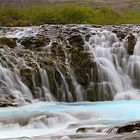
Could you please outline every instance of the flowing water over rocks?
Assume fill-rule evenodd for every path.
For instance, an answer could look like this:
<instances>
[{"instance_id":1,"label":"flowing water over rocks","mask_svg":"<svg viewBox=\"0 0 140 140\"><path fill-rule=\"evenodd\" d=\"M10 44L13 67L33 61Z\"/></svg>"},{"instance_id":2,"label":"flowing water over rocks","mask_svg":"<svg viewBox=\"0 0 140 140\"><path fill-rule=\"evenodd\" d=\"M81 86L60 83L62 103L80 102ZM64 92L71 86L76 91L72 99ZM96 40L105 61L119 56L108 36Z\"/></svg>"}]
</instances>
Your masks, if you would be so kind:
<instances>
[{"instance_id":1,"label":"flowing water over rocks","mask_svg":"<svg viewBox=\"0 0 140 140\"><path fill-rule=\"evenodd\" d=\"M19 106L25 104L33 103L38 101L55 102L76 102L89 101L93 102L98 101L127 100L140 100L140 25L103 26L85 25L43 25L38 27L18 27L12 28L4 27L0 28L0 107L13 106ZM85 119L87 124L90 123L90 119L92 118L92 123L96 117L94 113L90 112L79 112L77 107L77 111L69 113L65 112L56 114L45 112L38 112L31 114L28 112L26 118L20 116L10 119L10 122L4 123L8 120L4 120L0 117L2 123L0 127L9 129L8 123L9 124L16 129L21 127L26 128L44 128L56 125L64 121L63 130L66 126L67 122L77 122L71 127L77 128L77 132L81 131L86 132L88 129L96 131L104 132L104 126L96 126L92 124L94 127L87 128L82 125L78 125L79 120ZM108 131L114 132L116 128L115 126L111 130L110 126ZM88 114L84 118L78 118L83 115L84 114ZM55 127L54 132L59 128ZM136 120L131 118L131 122ZM74 108L77 106L73 103ZM77 135L72 138L75 139Z\"/></svg>"},{"instance_id":2,"label":"flowing water over rocks","mask_svg":"<svg viewBox=\"0 0 140 140\"><path fill-rule=\"evenodd\" d=\"M140 97L139 93L140 81L139 73L140 69L139 59L140 59L139 53L140 41L139 33L140 29L139 26L124 25L122 26L109 26L63 25L44 25L39 27L11 28L1 28L0 33L1 36L0 41L0 53L1 73L0 71L1 79L1 95L3 99L15 99L26 100L30 102L32 98L49 101L65 101L69 102L80 101L106 101L116 99L139 99ZM5 95L2 93L4 92L8 93ZM29 98L25 96L31 96Z\"/></svg>"}]
</instances>

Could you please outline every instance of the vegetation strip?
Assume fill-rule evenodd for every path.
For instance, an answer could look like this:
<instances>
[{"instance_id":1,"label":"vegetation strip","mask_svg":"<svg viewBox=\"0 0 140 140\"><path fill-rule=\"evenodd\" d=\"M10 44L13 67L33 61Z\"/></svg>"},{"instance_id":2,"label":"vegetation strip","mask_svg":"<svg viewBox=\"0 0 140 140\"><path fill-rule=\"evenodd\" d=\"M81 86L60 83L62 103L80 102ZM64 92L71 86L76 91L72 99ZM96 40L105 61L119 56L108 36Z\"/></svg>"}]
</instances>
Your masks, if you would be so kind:
<instances>
[{"instance_id":1,"label":"vegetation strip","mask_svg":"<svg viewBox=\"0 0 140 140\"><path fill-rule=\"evenodd\" d=\"M98 7L82 6L66 4L62 4L62 5L37 5L25 7L6 7L0 8L0 25L3 26L27 26L31 25L52 24L99 24L103 25L108 24L140 24L140 9L128 9L123 11L123 12L107 7Z\"/></svg>"}]
</instances>

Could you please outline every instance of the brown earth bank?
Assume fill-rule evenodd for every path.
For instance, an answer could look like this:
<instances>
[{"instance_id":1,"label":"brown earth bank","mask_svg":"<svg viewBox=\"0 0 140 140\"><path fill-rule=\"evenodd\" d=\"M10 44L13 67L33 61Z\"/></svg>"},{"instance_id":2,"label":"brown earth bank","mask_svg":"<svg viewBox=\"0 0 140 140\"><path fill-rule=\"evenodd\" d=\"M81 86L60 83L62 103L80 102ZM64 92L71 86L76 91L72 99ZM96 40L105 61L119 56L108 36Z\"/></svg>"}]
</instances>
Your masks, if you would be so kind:
<instances>
[{"instance_id":1,"label":"brown earth bank","mask_svg":"<svg viewBox=\"0 0 140 140\"><path fill-rule=\"evenodd\" d=\"M88 1L80 0L81 1L75 0L0 0L0 6L18 6L20 7L28 5L37 4L48 4L52 5L56 4L54 5L66 4L83 5L97 7L104 6L108 6L113 8L122 9L122 10L132 8L140 8L140 1L138 0L116 0L118 1L114 0L86 0Z\"/></svg>"}]
</instances>

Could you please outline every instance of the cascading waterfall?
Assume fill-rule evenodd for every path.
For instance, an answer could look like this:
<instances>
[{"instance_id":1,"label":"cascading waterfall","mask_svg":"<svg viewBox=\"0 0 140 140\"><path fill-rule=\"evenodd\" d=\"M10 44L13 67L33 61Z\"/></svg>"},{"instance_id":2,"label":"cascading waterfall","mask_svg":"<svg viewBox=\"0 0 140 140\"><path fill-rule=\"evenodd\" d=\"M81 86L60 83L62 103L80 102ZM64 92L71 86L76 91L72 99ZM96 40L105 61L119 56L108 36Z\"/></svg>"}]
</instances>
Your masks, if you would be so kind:
<instances>
[{"instance_id":1,"label":"cascading waterfall","mask_svg":"<svg viewBox=\"0 0 140 140\"><path fill-rule=\"evenodd\" d=\"M140 39L137 34L137 41L135 46L133 55L129 55L127 51L128 44L127 35L124 39L120 40L115 33L105 29L103 30L96 28L87 27L87 29L90 34L89 40L82 43L84 50L80 51L86 53L91 53L93 54L86 57L90 57L89 61L95 62L96 66L96 70L87 66L87 68L85 67L85 72L81 72L78 67L78 71L84 74L90 80L84 83L89 85L86 86L81 84L78 80L78 78L82 78L80 73L79 77L75 67L71 66L71 57L75 54L69 54L69 50L66 47L71 43L67 38L71 35L66 36L67 41L61 37L63 39L59 40L55 35L51 38L49 43L43 45L42 48L43 52L38 53L33 50L26 52L24 45L21 41L27 38L28 47L32 43L31 47L36 45L35 40L39 44L36 40L38 34L42 34L44 32L46 37L45 28L34 27L32 28L26 28L4 29L4 31L1 31L2 37L16 38L17 45L21 46L22 43L22 48L17 46L16 49L11 51L11 49L7 47L1 48L1 65L5 68L1 68L5 71L9 71L7 73L14 73L14 69L17 69L18 73L14 79L10 76L7 77L6 73L2 73L4 74L6 84L13 89L13 85L13 81L20 83L21 87L22 88L17 90L22 92L20 96L24 95L22 89L26 92L31 94L29 90L25 90L26 80L31 85L27 85L36 97L48 101L66 101L70 102L77 101L83 101L88 99L86 92L91 85L92 89L92 93L94 97L96 93L97 101L103 100L122 99L139 99L139 91L140 79L139 75L140 67L139 61L140 57L139 49ZM22 68L29 69L31 78L28 77L24 78L24 74L22 79L26 79L24 84L20 81L15 79L20 79L20 72ZM48 63L52 63L52 78L54 83L51 82L49 77L51 72L49 72L47 67L39 61L40 59L44 61L51 61ZM65 27L61 29L64 33L72 27ZM78 46L73 43L75 40L71 40L74 46L72 49L76 48ZM55 76L55 71L60 75L60 80L57 79L59 76ZM59 32L60 31L52 27L49 27L55 31ZM78 30L82 33L83 31L81 26ZM78 53L77 55L76 61L86 61L84 60L78 60ZM80 45L82 39L78 40ZM79 35L83 38L84 38L84 35ZM34 80L40 77L40 80ZM94 79L96 74L97 80ZM11 82L6 79L10 78ZM55 46L52 46L54 42ZM49 55L53 53L53 56ZM60 63L56 62L60 60ZM62 63L61 59L64 60ZM72 28L73 32L75 30ZM57 39L59 43L61 44L57 43ZM49 45L49 50L47 49ZM64 71L62 68L63 65ZM21 53L23 50L23 54Z\"/></svg>"},{"instance_id":2,"label":"cascading waterfall","mask_svg":"<svg viewBox=\"0 0 140 140\"><path fill-rule=\"evenodd\" d=\"M13 101L15 99L25 102L26 101L31 101L32 99L32 95L30 91L26 85L24 84L23 83L20 78L16 73L17 72L13 72L7 69L2 67L1 65L0 67L0 81L1 99L4 99L11 100L12 97Z\"/></svg>"},{"instance_id":3,"label":"cascading waterfall","mask_svg":"<svg viewBox=\"0 0 140 140\"><path fill-rule=\"evenodd\" d=\"M89 43L89 50L94 53L96 64L97 62L98 68L98 75L100 83L95 85L98 86L99 92L101 94L106 95L106 93L110 93L114 94L114 99L140 99L139 91L135 89L133 85L139 85L139 76L139 72L140 68L138 64L140 62L136 61L139 59L139 39L138 40L134 50L134 55L130 56L129 55L129 60L127 60L128 55L125 46L125 42L120 42L116 35L113 33L104 31L104 32L95 35L90 38Z\"/></svg>"}]
</instances>

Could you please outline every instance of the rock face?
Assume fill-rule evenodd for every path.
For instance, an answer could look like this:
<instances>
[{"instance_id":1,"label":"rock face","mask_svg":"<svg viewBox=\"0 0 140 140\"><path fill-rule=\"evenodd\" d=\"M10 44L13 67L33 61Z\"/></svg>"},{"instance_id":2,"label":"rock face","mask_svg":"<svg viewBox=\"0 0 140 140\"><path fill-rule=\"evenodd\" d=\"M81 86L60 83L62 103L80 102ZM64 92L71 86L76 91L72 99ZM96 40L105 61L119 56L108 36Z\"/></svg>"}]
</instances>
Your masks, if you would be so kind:
<instances>
[{"instance_id":1,"label":"rock face","mask_svg":"<svg viewBox=\"0 0 140 140\"><path fill-rule=\"evenodd\" d=\"M112 55L115 56L115 54L120 52L114 47L117 43L116 42L115 37L118 37L118 42L125 40L127 41L126 51L129 53L127 54L132 56L136 42L136 37L132 34L130 34L131 30L126 32L122 31L118 31L119 27L106 27L98 28L96 32L96 27L79 25L80 26L70 25L65 26L61 25L45 25L37 28L38 29L33 28L30 30L27 28L20 28L2 29L2 37L0 37L0 62L2 67L11 70L14 74L16 70L17 75L21 80L30 90L32 94L33 98L50 101L55 99L59 101L67 101L69 102L86 100L91 101L97 101L112 100L114 95L112 93L112 89L115 92L113 85L110 87L110 82L108 77L103 73L101 73L105 75L103 80L100 78L101 70L97 60L94 52L96 43L100 45L99 40L97 36L98 34L102 41L109 38L110 42L107 44L115 49L111 50L114 54ZM103 33L97 33L105 30L106 29L113 34L107 37L108 33L104 36L100 37ZM107 95L103 94L106 89L107 91ZM103 81L106 85L101 85ZM16 35L17 31L20 34ZM126 54L122 53L121 55ZM26 100L28 99L24 97Z\"/></svg>"}]
</instances>

